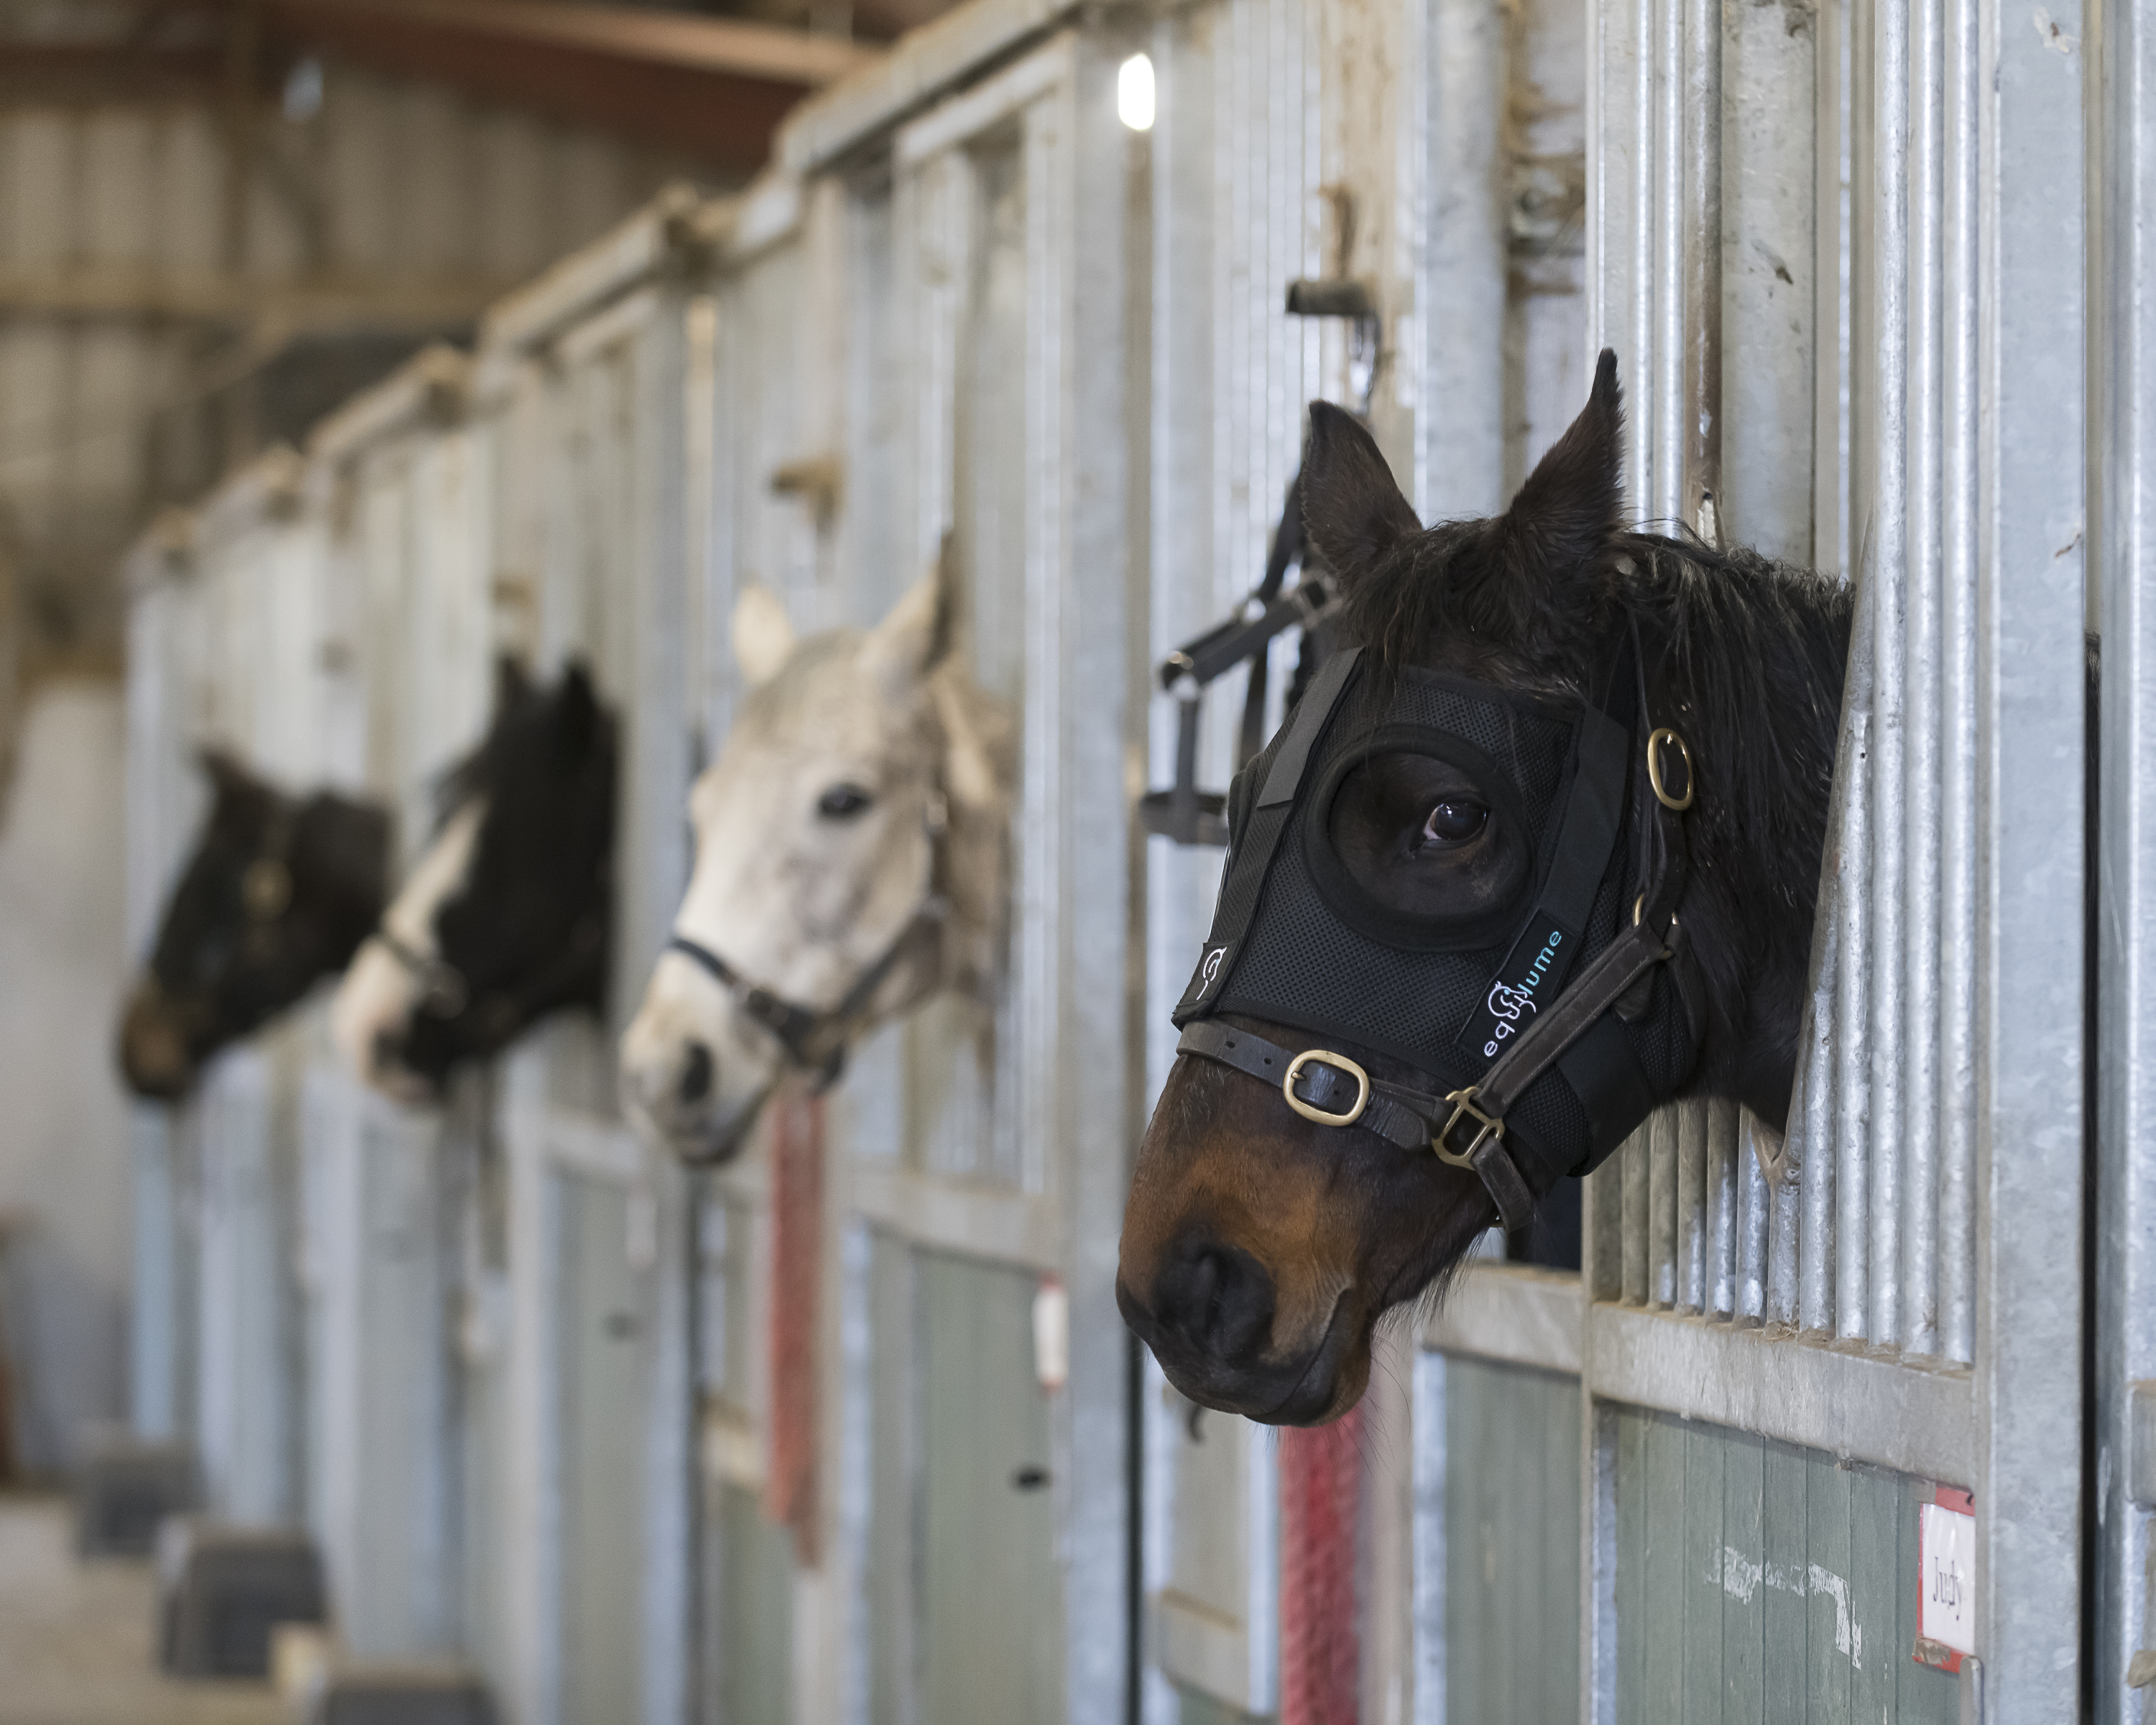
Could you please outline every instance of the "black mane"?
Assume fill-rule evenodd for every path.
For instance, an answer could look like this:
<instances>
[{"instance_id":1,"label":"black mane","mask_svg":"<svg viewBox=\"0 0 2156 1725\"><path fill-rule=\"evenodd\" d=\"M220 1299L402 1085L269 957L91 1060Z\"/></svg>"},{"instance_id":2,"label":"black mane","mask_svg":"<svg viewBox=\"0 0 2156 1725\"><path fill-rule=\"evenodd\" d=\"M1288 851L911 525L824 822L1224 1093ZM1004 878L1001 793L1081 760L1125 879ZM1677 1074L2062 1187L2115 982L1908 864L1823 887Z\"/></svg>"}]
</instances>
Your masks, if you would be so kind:
<instances>
[{"instance_id":1,"label":"black mane","mask_svg":"<svg viewBox=\"0 0 2156 1725\"><path fill-rule=\"evenodd\" d=\"M1695 865L1692 893L1712 906L1695 917L1696 948L1719 1023L1690 1091L1741 1096L1770 1124L1780 1124L1794 1065L1801 989L1816 901L1855 592L1834 578L1741 547L1718 551L1690 534L1612 533L1573 581L1570 603L1530 605L1537 584L1517 578L1492 520L1444 523L1408 538L1348 587L1337 628L1340 638L1370 648L1382 685L1407 665L1439 666L1507 686L1576 699L1610 634L1637 617L1645 641L1661 644L1656 672L1695 755L1702 792L1689 824Z\"/></svg>"}]
</instances>

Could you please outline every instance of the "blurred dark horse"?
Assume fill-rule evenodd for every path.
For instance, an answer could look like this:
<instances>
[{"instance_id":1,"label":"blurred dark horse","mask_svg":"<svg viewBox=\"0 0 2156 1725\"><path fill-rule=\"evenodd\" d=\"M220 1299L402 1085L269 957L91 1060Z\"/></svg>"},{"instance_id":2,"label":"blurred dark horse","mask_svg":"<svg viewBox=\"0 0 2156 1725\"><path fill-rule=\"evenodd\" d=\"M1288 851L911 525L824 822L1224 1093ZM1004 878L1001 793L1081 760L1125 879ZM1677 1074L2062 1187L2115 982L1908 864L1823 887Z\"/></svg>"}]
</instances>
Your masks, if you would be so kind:
<instances>
[{"instance_id":1,"label":"blurred dark horse","mask_svg":"<svg viewBox=\"0 0 2156 1725\"><path fill-rule=\"evenodd\" d=\"M332 1033L346 1064L367 1081L407 1101L437 1095L454 1065L496 1054L526 1028L558 1009L603 1006L610 945L618 724L598 701L585 669L572 664L550 687L535 687L511 660L498 670L495 716L486 738L443 784L436 835L361 947L333 1003Z\"/></svg>"},{"instance_id":2,"label":"blurred dark horse","mask_svg":"<svg viewBox=\"0 0 2156 1725\"><path fill-rule=\"evenodd\" d=\"M118 1036L119 1064L129 1088L144 1097L170 1101L188 1092L210 1055L300 1000L319 979L341 971L381 912L388 875L389 821L382 809L326 792L295 798L261 781L226 755L211 751L202 757L213 791L208 818L164 912L149 960L123 1010Z\"/></svg>"},{"instance_id":3,"label":"blurred dark horse","mask_svg":"<svg viewBox=\"0 0 2156 1725\"><path fill-rule=\"evenodd\" d=\"M1334 774L1296 788L1260 898L1224 901L1223 921L1250 932L1241 947L1211 944L1178 1016L1190 1026L1140 1150L1122 1235L1119 1303L1178 1388L1197 1402L1279 1424L1316 1425L1350 1409L1367 1382L1373 1328L1383 1312L1439 1285L1486 1227L1606 1152L1656 1100L1730 1096L1779 1129L1789 1107L1852 612L1849 590L1812 572L1622 526L1621 415L1614 354L1604 354L1589 404L1498 519L1421 526L1366 431L1338 410L1315 406L1303 478L1307 533L1344 588L1337 650L1364 649L1336 687ZM1532 1184L1486 1171L1491 1133L1446 1111L1494 1082L1510 1036L1527 1050L1523 999L1561 942L1545 935L1486 962L1557 876L1518 793L1470 768L1566 725L1617 762L1610 856L1586 937L1620 957L1666 939L1636 986L1609 966L1611 1004L1560 1013L1563 983L1541 1001L1538 1021L1634 1035L1635 1020L1675 988L1684 1009L1652 1083L1599 1113L1559 1098L1581 1122L1575 1153L1546 1158ZM1486 716L1481 752L1423 740L1404 747L1390 718L1410 699ZM1430 991L1400 990L1399 1007L1368 1005L1381 963L1414 976L1483 967L1465 1024ZM1317 891L1291 902L1347 905L1331 925L1314 909L1282 935L1281 885L1307 857ZM1622 686L1656 716L1628 730L1586 695ZM1284 950L1286 983L1253 996L1248 952ZM1282 802L1270 778L1241 788L1245 834ZM1676 754L1645 723L1676 726L1689 745L1681 797L1661 782ZM1571 758L1543 744L1544 784L1573 784ZM1497 1147L1534 1151L1524 1105ZM1335 1050L1327 1064L1282 1075L1296 1055ZM1582 1069L1543 1068L1535 1083L1565 1085ZM1623 859L1674 855L1679 867L1633 867ZM1440 1136L1455 1156L1485 1158L1471 1168L1430 1153ZM1208 965L1225 971L1216 1010ZM1583 957L1577 1004L1598 961ZM1239 1009L1238 991L1277 1008ZM1294 1024L1296 988L1314 1003Z\"/></svg>"}]
</instances>

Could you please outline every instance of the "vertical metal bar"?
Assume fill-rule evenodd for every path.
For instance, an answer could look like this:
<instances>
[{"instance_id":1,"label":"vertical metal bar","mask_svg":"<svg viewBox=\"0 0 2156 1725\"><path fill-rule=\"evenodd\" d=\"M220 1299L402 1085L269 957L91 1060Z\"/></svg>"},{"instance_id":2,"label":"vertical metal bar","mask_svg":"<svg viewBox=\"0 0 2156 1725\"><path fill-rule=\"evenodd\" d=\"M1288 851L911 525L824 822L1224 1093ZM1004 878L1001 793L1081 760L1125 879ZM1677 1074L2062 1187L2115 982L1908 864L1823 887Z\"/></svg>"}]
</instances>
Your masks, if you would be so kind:
<instances>
[{"instance_id":1,"label":"vertical metal bar","mask_svg":"<svg viewBox=\"0 0 2156 1725\"><path fill-rule=\"evenodd\" d=\"M1676 1146L1675 1272L1672 1279L1674 1303L1679 1310L1693 1313L1702 1309L1707 1272L1705 1266L1707 1191L1706 1103L1694 1100L1676 1104L1670 1111Z\"/></svg>"},{"instance_id":2,"label":"vertical metal bar","mask_svg":"<svg viewBox=\"0 0 2156 1725\"><path fill-rule=\"evenodd\" d=\"M1585 1179L1583 1195L1583 1274L1584 1295L1589 1301L1620 1301L1625 1299L1625 1268L1624 1178L1630 1155L1621 1147L1617 1156Z\"/></svg>"},{"instance_id":3,"label":"vertical metal bar","mask_svg":"<svg viewBox=\"0 0 2156 1725\"><path fill-rule=\"evenodd\" d=\"M1682 480L1686 449L1686 166L1685 151L1686 81L1686 25L1689 0L1650 0L1656 43L1652 69L1654 142L1654 324L1652 352L1653 398L1647 418L1654 447L1650 497L1653 520L1667 528L1686 517Z\"/></svg>"},{"instance_id":4,"label":"vertical metal bar","mask_svg":"<svg viewBox=\"0 0 2156 1725\"><path fill-rule=\"evenodd\" d=\"M1682 0L1682 150L1672 152L1682 175L1681 215L1684 341L1681 349L1684 382L1677 397L1682 418L1682 486L1678 511L1712 542L1722 542L1721 515L1722 272L1722 7L1719 0Z\"/></svg>"},{"instance_id":5,"label":"vertical metal bar","mask_svg":"<svg viewBox=\"0 0 2156 1725\"><path fill-rule=\"evenodd\" d=\"M1146 373L1125 363L1070 367L1070 354L1127 354L1146 348L1144 259L1132 233L1144 223L1112 95L1122 49L1106 39L1079 54L1071 87L1051 110L1062 130L1050 165L1069 189L1053 192L1054 223L1039 266L1054 286L1040 313L1054 325L1040 355L1040 417L1067 424L1061 495L1041 574L1060 592L1056 729L1063 741L1065 802L1091 813L1064 831L1062 973L1055 1001L1059 1156L1051 1188L1062 1199L1072 1246L1066 1276L1072 1320L1067 1409L1070 1506L1058 1544L1065 1584L1065 1697L1069 1717L1110 1718L1127 1701L1127 1617L1120 1597L1130 1568L1129 1519L1121 1512L1137 1458L1128 1454L1127 1343L1117 1332L1112 1244L1121 1225L1136 1101L1123 1087L1142 1084L1142 1065L1129 1057L1139 999L1128 986L1135 940L1132 846L1125 775L1143 753L1143 698L1132 699L1129 679L1143 675L1143 643L1133 641L1146 611L1148 572L1128 515L1140 491L1130 444L1144 435ZM1126 716L1121 726L1075 721L1103 700ZM1072 567L1096 572L1095 581L1071 582Z\"/></svg>"},{"instance_id":6,"label":"vertical metal bar","mask_svg":"<svg viewBox=\"0 0 2156 1725\"><path fill-rule=\"evenodd\" d=\"M1936 1266L1940 1012L1938 914L1941 839L1940 486L1943 64L1941 56L1942 0L1907 0L1907 316L1905 708L1902 853L1906 871L1902 986L1904 1014L1899 1080L1901 1166L1897 1324L1881 1310L1874 1312L1874 1339L1927 1354L1937 1349Z\"/></svg>"},{"instance_id":7,"label":"vertical metal bar","mask_svg":"<svg viewBox=\"0 0 2156 1725\"><path fill-rule=\"evenodd\" d=\"M1647 1124L1649 1158L1648 1192L1649 1304L1662 1307L1671 1307L1676 1300L1678 1172L1680 1156L1678 1108L1666 1106L1652 1113Z\"/></svg>"},{"instance_id":8,"label":"vertical metal bar","mask_svg":"<svg viewBox=\"0 0 2156 1725\"><path fill-rule=\"evenodd\" d=\"M133 1234L129 1411L131 1428L139 1436L168 1440L179 1436L180 1325L182 1321L179 1198L175 1164L179 1127L175 1110L136 1103L129 1109L129 1137L132 1157L131 1211Z\"/></svg>"},{"instance_id":9,"label":"vertical metal bar","mask_svg":"<svg viewBox=\"0 0 2156 1725\"><path fill-rule=\"evenodd\" d=\"M1650 1199L1652 1116L1620 1148L1617 1164L1621 1170L1622 1299L1628 1305L1644 1306L1650 1298Z\"/></svg>"},{"instance_id":10,"label":"vertical metal bar","mask_svg":"<svg viewBox=\"0 0 2156 1725\"><path fill-rule=\"evenodd\" d=\"M1706 1105L1705 1135L1707 1219L1704 1230L1706 1271L1700 1307L1704 1312L1720 1317L1735 1313L1738 1267L1738 1138L1737 1104L1725 1099L1717 1099Z\"/></svg>"},{"instance_id":11,"label":"vertical metal bar","mask_svg":"<svg viewBox=\"0 0 2156 1725\"><path fill-rule=\"evenodd\" d=\"M1754 1147L1753 1134L1762 1129L1748 1111L1740 1109L1733 1151L1736 1195L1736 1234L1732 1316L1739 1323L1757 1323L1767 1316L1769 1284L1768 1250L1772 1203L1767 1180Z\"/></svg>"},{"instance_id":12,"label":"vertical metal bar","mask_svg":"<svg viewBox=\"0 0 2156 1725\"><path fill-rule=\"evenodd\" d=\"M1865 1034L1875 952L1871 916L1875 907L1871 781L1879 756L1873 744L1872 720L1880 660L1877 628L1881 620L1871 600L1871 574L1867 565L1857 603L1868 624L1864 632L1865 701L1845 697L1843 732L1847 746L1837 764L1837 774L1849 780L1837 849L1861 872L1840 901L1840 922L1835 1013L1833 1129L1829 1152L1808 1168L1833 1179L1833 1209L1821 1221L1832 1229L1833 1273L1832 1304L1818 1325L1846 1338L1865 1336L1868 1247L1870 1065ZM1855 681L1856 644L1852 643L1851 682Z\"/></svg>"},{"instance_id":13,"label":"vertical metal bar","mask_svg":"<svg viewBox=\"0 0 2156 1725\"><path fill-rule=\"evenodd\" d=\"M1978 534L1978 972L1976 1644L1983 1650L1987 1705L2002 1720L2067 1722L2080 1712L2082 1399L2084 749L2085 287L2082 58L2073 48L2087 39L2082 6L2064 0L2035 24L1994 6L1980 8Z\"/></svg>"},{"instance_id":14,"label":"vertical metal bar","mask_svg":"<svg viewBox=\"0 0 2156 1725\"><path fill-rule=\"evenodd\" d=\"M1505 162L1508 15L1495 0L1438 0L1429 10L1430 109L1425 265L1418 306L1424 321L1418 444L1426 451L1417 480L1417 505L1424 521L1493 515L1503 508L1506 394L1503 344L1496 340L1461 341L1462 330L1499 331L1505 321L1509 264Z\"/></svg>"},{"instance_id":15,"label":"vertical metal bar","mask_svg":"<svg viewBox=\"0 0 2156 1725\"><path fill-rule=\"evenodd\" d=\"M1861 1266L1852 1240L1845 1257L1844 1301L1837 1328L1843 1336L1885 1340L1895 1334L1898 1274L1902 1088L1904 658L1907 567L1907 243L1908 0L1873 0L1871 255L1873 316L1871 378L1871 565L1866 597L1875 612L1874 684L1870 746L1870 947L1865 1016L1845 1020L1849 1034L1863 1022L1864 1088L1867 1115L1863 1169L1847 1167L1842 1224L1865 1235Z\"/></svg>"},{"instance_id":16,"label":"vertical metal bar","mask_svg":"<svg viewBox=\"0 0 2156 1725\"><path fill-rule=\"evenodd\" d=\"M1620 73L1630 71L1626 119L1631 150L1630 229L1625 258L1627 269L1635 412L1640 434L1634 438L1626 493L1640 515L1652 516L1659 509L1655 453L1659 439L1652 434L1654 403L1665 394L1654 368L1657 352L1659 254L1656 100L1658 20L1668 0L1632 0L1630 67L1620 63Z\"/></svg>"},{"instance_id":17,"label":"vertical metal bar","mask_svg":"<svg viewBox=\"0 0 2156 1725\"><path fill-rule=\"evenodd\" d=\"M1447 1725L1446 1667L1447 1642L1445 1473L1445 1356L1440 1352L1415 1348L1410 1383L1412 1395L1413 1590L1412 1725Z\"/></svg>"},{"instance_id":18,"label":"vertical metal bar","mask_svg":"<svg viewBox=\"0 0 2156 1725\"><path fill-rule=\"evenodd\" d=\"M1862 1115L1851 1131L1845 1106L1851 1096L1861 1111L1862 1072L1848 1073L1855 1037L1832 1028L1861 1023L1869 860L1864 830L1868 799L1868 752L1874 642L1871 610L1859 593L1851 646L1824 863L1811 1019L1815 1042L1807 1041L1803 1121L1805 1135L1798 1152L1802 1193L1798 1248L1796 1321L1806 1331L1834 1329L1844 1256L1851 1245L1838 1223L1844 1189L1854 1177L1859 1183L1857 1235L1861 1238L1861 1166L1852 1177L1845 1152L1861 1147Z\"/></svg>"},{"instance_id":19,"label":"vertical metal bar","mask_svg":"<svg viewBox=\"0 0 2156 1725\"><path fill-rule=\"evenodd\" d=\"M1581 1539L1581 1725L1617 1725L1619 1717L1617 1685L1618 1643L1616 1584L1616 1409L1594 1398L1591 1382L1583 1379Z\"/></svg>"},{"instance_id":20,"label":"vertical metal bar","mask_svg":"<svg viewBox=\"0 0 2156 1725\"><path fill-rule=\"evenodd\" d=\"M2092 547L2102 639L2099 880L2093 958L2098 966L2097 1272L2098 1491L2094 1691L2099 1725L2121 1725L2145 1714L2123 1679L2134 1651L2149 1644L2149 1516L2128 1488L2132 1450L2131 1385L2156 1377L2156 614L2146 575L2156 563L2156 23L2142 7L2104 8L2091 208L2097 224L2092 417Z\"/></svg>"},{"instance_id":21,"label":"vertical metal bar","mask_svg":"<svg viewBox=\"0 0 2156 1725\"><path fill-rule=\"evenodd\" d=\"M1723 244L1738 262L1725 272L1720 291L1722 351L1740 354L1740 363L1722 367L1718 425L1721 444L1715 515L1726 540L1806 566L1814 565L1818 455L1816 377L1819 341L1831 339L1835 322L1831 300L1820 305L1816 173L1809 171L1816 153L1820 50L1815 15L1808 11L1804 28L1791 32L1789 14L1775 8L1738 6L1724 13L1721 52L1722 176L1720 227Z\"/></svg>"},{"instance_id":22,"label":"vertical metal bar","mask_svg":"<svg viewBox=\"0 0 2156 1725\"><path fill-rule=\"evenodd\" d=\"M1946 0L1942 235L1942 567L1939 1009L1940 1016L1938 1288L1940 1353L1951 1361L1971 1362L1974 1346L1977 799L1977 454L1979 427L1978 120L1982 82L1979 52L1979 0Z\"/></svg>"},{"instance_id":23,"label":"vertical metal bar","mask_svg":"<svg viewBox=\"0 0 2156 1725\"><path fill-rule=\"evenodd\" d=\"M1820 565L1851 580L1857 572L1858 554L1853 523L1851 415L1854 358L1853 136L1852 90L1855 33L1850 14L1854 0L1821 0L1816 20L1820 44L1815 142L1815 270L1820 311L1815 360L1817 367L1815 555Z\"/></svg>"}]
</instances>

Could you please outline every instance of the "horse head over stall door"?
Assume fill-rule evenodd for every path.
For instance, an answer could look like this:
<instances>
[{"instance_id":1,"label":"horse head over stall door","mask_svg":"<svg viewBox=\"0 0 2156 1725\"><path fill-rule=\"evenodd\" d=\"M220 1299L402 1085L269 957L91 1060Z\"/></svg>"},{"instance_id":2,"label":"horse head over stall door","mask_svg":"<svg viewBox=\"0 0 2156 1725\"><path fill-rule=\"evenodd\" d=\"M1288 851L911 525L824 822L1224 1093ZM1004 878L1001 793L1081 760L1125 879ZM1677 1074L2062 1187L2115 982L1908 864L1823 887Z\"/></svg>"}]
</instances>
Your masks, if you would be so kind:
<instances>
[{"instance_id":1,"label":"horse head over stall door","mask_svg":"<svg viewBox=\"0 0 2156 1725\"><path fill-rule=\"evenodd\" d=\"M1806 570L1621 527L1621 415L1614 354L1603 353L1588 405L1498 518L1421 527L1365 430L1339 409L1314 405L1304 475L1306 528L1343 588L1337 649L1274 743L1242 773L1230 798L1231 850L1213 930L1179 1006L1179 1053L1140 1150L1123 1231L1118 1301L1176 1386L1197 1402L1276 1424L1315 1425L1343 1414L1363 1394L1378 1317L1440 1283L1492 1221L1517 1230L1557 1182L1589 1172L1659 1102L1685 1096L1732 1096L1778 1127L1789 1107L1851 613L1848 591Z\"/></svg>"},{"instance_id":2,"label":"horse head over stall door","mask_svg":"<svg viewBox=\"0 0 2156 1725\"><path fill-rule=\"evenodd\" d=\"M1008 812L1015 770L1012 721L1004 704L975 685L953 655L949 591L939 576L921 581L874 629L831 631L798 642L776 599L760 588L746 589L734 617L735 653L751 691L720 757L691 792L697 860L670 942L621 1046L629 1104L675 1152L693 1163L722 1163L736 1154L779 1077L790 1069L828 1084L861 1033L942 989L984 993L998 972L1009 865Z\"/></svg>"},{"instance_id":3,"label":"horse head over stall door","mask_svg":"<svg viewBox=\"0 0 2156 1725\"><path fill-rule=\"evenodd\" d=\"M146 1099L175 1100L189 1091L208 1057L299 1001L318 980L341 971L382 911L388 866L389 822L382 809L324 791L297 798L263 782L228 756L213 750L201 757L213 788L213 802L195 850L183 867L160 922L150 958L128 997L118 1030L119 1063L130 1088Z\"/></svg>"},{"instance_id":4,"label":"horse head over stall door","mask_svg":"<svg viewBox=\"0 0 2156 1725\"><path fill-rule=\"evenodd\" d=\"M334 1001L331 1033L350 1067L378 1088L411 1101L436 1095L453 1065L495 1055L537 1019L565 1006L601 1006L608 968L618 745L616 720L598 701L583 668L571 665L551 687L535 687L506 659L498 675L495 714L485 739L444 782L439 830L359 951Z\"/></svg>"}]
</instances>

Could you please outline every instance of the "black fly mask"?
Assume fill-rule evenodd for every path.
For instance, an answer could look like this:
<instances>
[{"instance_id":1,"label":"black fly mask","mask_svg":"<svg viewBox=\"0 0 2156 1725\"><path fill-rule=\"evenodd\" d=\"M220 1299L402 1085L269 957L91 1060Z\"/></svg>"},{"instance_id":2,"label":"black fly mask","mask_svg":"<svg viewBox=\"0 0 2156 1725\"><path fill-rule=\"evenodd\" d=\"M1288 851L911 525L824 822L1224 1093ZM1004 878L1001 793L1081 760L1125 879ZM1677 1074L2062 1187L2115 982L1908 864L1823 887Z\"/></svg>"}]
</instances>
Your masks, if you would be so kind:
<instances>
[{"instance_id":1,"label":"black fly mask","mask_svg":"<svg viewBox=\"0 0 2156 1725\"><path fill-rule=\"evenodd\" d=\"M1687 864L1681 816L1692 800L1691 756L1674 732L1654 728L1640 639L1628 629L1605 651L1583 700L1568 702L1408 666L1382 680L1362 649L1332 655L1275 741L1237 777L1229 798L1230 848L1212 930L1175 1014L1182 1051L1225 1064L1276 1087L1296 1114L1328 1126L1361 1128L1476 1170L1508 1230L1526 1225L1536 1202L1563 1178L1587 1174L1691 1073L1706 1024L1702 991L1675 914ZM1467 913L1421 916L1373 899L1341 858L1333 830L1333 803L1350 777L1379 755L1430 756L1468 778L1509 833L1524 835L1489 884L1492 897ZM1355 1060L1319 1046L1298 1055L1223 1021L1228 1014L1275 1022L1374 1050L1428 1078L1427 1089L1373 1080Z\"/></svg>"}]
</instances>

